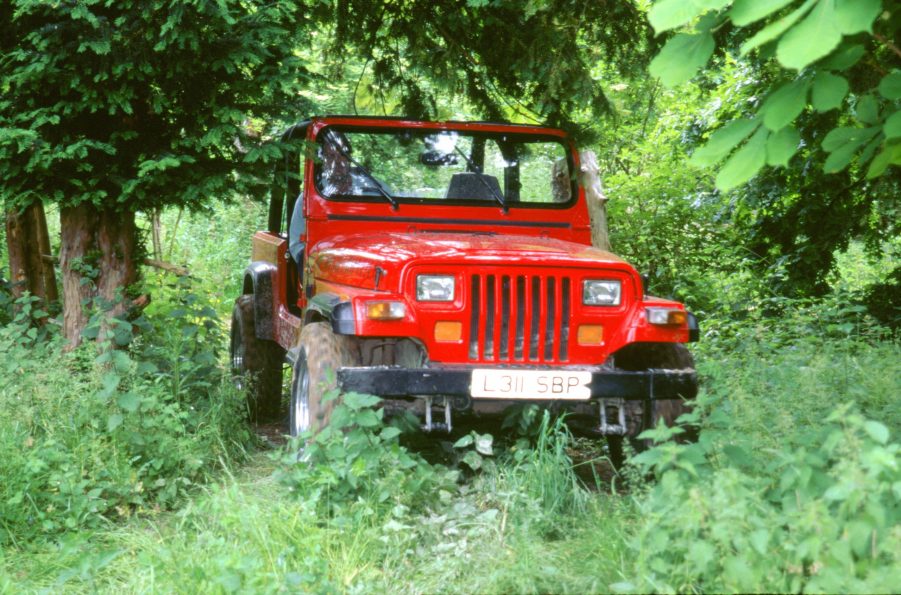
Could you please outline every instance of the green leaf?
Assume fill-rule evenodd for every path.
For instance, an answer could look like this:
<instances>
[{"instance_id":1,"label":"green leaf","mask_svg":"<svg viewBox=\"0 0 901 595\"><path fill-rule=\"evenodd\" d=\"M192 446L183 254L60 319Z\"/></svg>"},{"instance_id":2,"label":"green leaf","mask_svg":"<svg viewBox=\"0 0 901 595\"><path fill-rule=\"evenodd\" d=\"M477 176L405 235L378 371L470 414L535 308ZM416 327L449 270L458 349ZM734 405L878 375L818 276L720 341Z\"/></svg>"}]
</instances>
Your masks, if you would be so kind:
<instances>
[{"instance_id":1,"label":"green leaf","mask_svg":"<svg viewBox=\"0 0 901 595\"><path fill-rule=\"evenodd\" d=\"M372 395L353 393L346 393L343 398L343 403L350 409L355 411L366 408L376 406L381 400L380 398Z\"/></svg>"},{"instance_id":2,"label":"green leaf","mask_svg":"<svg viewBox=\"0 0 901 595\"><path fill-rule=\"evenodd\" d=\"M381 424L381 420L376 411L371 409L363 409L355 414L352 421L357 425L361 427L367 428L379 426Z\"/></svg>"},{"instance_id":3,"label":"green leaf","mask_svg":"<svg viewBox=\"0 0 901 595\"><path fill-rule=\"evenodd\" d=\"M846 70L858 62L862 58L865 53L865 48L859 44L843 45L821 64L824 68L832 70Z\"/></svg>"},{"instance_id":4,"label":"green leaf","mask_svg":"<svg viewBox=\"0 0 901 595\"><path fill-rule=\"evenodd\" d=\"M124 419L124 417L120 414L112 414L108 416L107 424L107 428L109 432L113 431L121 425Z\"/></svg>"},{"instance_id":5,"label":"green leaf","mask_svg":"<svg viewBox=\"0 0 901 595\"><path fill-rule=\"evenodd\" d=\"M476 471L482 467L482 458L477 452L473 451L469 451L463 456L462 462L469 466L472 470Z\"/></svg>"},{"instance_id":6,"label":"green leaf","mask_svg":"<svg viewBox=\"0 0 901 595\"><path fill-rule=\"evenodd\" d=\"M131 392L120 394L117 400L119 407L125 411L130 412L135 412L138 408L141 402L140 396L137 393Z\"/></svg>"},{"instance_id":7,"label":"green leaf","mask_svg":"<svg viewBox=\"0 0 901 595\"><path fill-rule=\"evenodd\" d=\"M871 138L881 130L877 127L866 128L850 127L837 127L829 132L822 141L822 148L828 152L832 152L848 142L855 142L858 146Z\"/></svg>"},{"instance_id":8,"label":"green leaf","mask_svg":"<svg viewBox=\"0 0 901 595\"><path fill-rule=\"evenodd\" d=\"M689 159L692 164L698 166L710 166L722 160L740 143L756 130L760 123L760 120L740 119L729 123L712 134L705 145L697 149Z\"/></svg>"},{"instance_id":9,"label":"green leaf","mask_svg":"<svg viewBox=\"0 0 901 595\"><path fill-rule=\"evenodd\" d=\"M886 119L883 129L885 136L890 139L901 137L901 111L896 111Z\"/></svg>"},{"instance_id":10,"label":"green leaf","mask_svg":"<svg viewBox=\"0 0 901 595\"><path fill-rule=\"evenodd\" d=\"M775 39L781 35L807 13L813 7L817 0L807 0L802 6L783 18L770 24L760 31L749 40L742 44L740 51L741 55L745 55L754 49Z\"/></svg>"},{"instance_id":11,"label":"green leaf","mask_svg":"<svg viewBox=\"0 0 901 595\"><path fill-rule=\"evenodd\" d=\"M859 99L856 108L856 118L861 122L867 124L875 124L879 119L879 105L875 98L871 95L865 95Z\"/></svg>"},{"instance_id":12,"label":"green leaf","mask_svg":"<svg viewBox=\"0 0 901 595\"><path fill-rule=\"evenodd\" d=\"M767 164L774 166L787 166L788 162L798 149L801 139L799 132L793 127L787 126L769 136L766 147Z\"/></svg>"},{"instance_id":13,"label":"green leaf","mask_svg":"<svg viewBox=\"0 0 901 595\"><path fill-rule=\"evenodd\" d=\"M651 75L660 78L663 84L668 87L674 87L689 80L699 69L707 63L714 49L714 41L711 33L700 33L698 34L679 34L670 39L664 47L652 61L649 68Z\"/></svg>"},{"instance_id":14,"label":"green leaf","mask_svg":"<svg viewBox=\"0 0 901 595\"><path fill-rule=\"evenodd\" d=\"M834 13L836 24L842 34L848 35L865 31L872 34L872 24L882 11L882 0L835 0Z\"/></svg>"},{"instance_id":15,"label":"green leaf","mask_svg":"<svg viewBox=\"0 0 901 595\"><path fill-rule=\"evenodd\" d=\"M847 94L849 89L848 81L844 77L827 72L819 72L816 76L813 82L812 93L812 103L814 108L820 112L825 112L839 107Z\"/></svg>"},{"instance_id":16,"label":"green leaf","mask_svg":"<svg viewBox=\"0 0 901 595\"><path fill-rule=\"evenodd\" d=\"M766 127L774 131L779 130L792 122L803 110L807 104L807 91L810 85L810 80L799 80L782 86L766 98L760 110L764 117L763 121Z\"/></svg>"},{"instance_id":17,"label":"green leaf","mask_svg":"<svg viewBox=\"0 0 901 595\"><path fill-rule=\"evenodd\" d=\"M730 0L660 0L653 5L648 14L648 19L657 34L683 25L709 10L718 10L728 4Z\"/></svg>"},{"instance_id":18,"label":"green leaf","mask_svg":"<svg viewBox=\"0 0 901 595\"><path fill-rule=\"evenodd\" d=\"M872 160L868 169L866 176L866 178L871 179L875 178L883 174L892 160L893 152L890 148L885 148Z\"/></svg>"},{"instance_id":19,"label":"green leaf","mask_svg":"<svg viewBox=\"0 0 901 595\"><path fill-rule=\"evenodd\" d=\"M824 164L823 169L825 173L836 173L846 168L850 163L854 155L860 146L861 142L854 141L846 144L831 152Z\"/></svg>"},{"instance_id":20,"label":"green leaf","mask_svg":"<svg viewBox=\"0 0 901 595\"><path fill-rule=\"evenodd\" d=\"M476 451L482 455L487 456L493 456L493 438L491 434L477 435L475 442L476 444Z\"/></svg>"},{"instance_id":21,"label":"green leaf","mask_svg":"<svg viewBox=\"0 0 901 595\"><path fill-rule=\"evenodd\" d=\"M766 143L769 132L764 128L760 128L749 141L730 158L722 168L716 178L716 187L724 191L729 190L748 181L764 166L766 158Z\"/></svg>"},{"instance_id":22,"label":"green leaf","mask_svg":"<svg viewBox=\"0 0 901 595\"><path fill-rule=\"evenodd\" d=\"M878 86L879 93L885 98L889 100L895 100L901 98L901 71L896 70L883 77Z\"/></svg>"},{"instance_id":23,"label":"green leaf","mask_svg":"<svg viewBox=\"0 0 901 595\"><path fill-rule=\"evenodd\" d=\"M866 421L863 427L865 431L872 439L880 444L887 444L889 437L889 429L883 424L876 421Z\"/></svg>"},{"instance_id":24,"label":"green leaf","mask_svg":"<svg viewBox=\"0 0 901 595\"><path fill-rule=\"evenodd\" d=\"M113 350L111 355L114 368L118 373L125 373L129 371L132 361L130 358L125 352L117 350Z\"/></svg>"},{"instance_id":25,"label":"green leaf","mask_svg":"<svg viewBox=\"0 0 901 595\"><path fill-rule=\"evenodd\" d=\"M826 56L838 46L842 39L842 34L837 25L835 15L832 10L832 3L828 1L821 1L817 5L805 19L785 33L780 40L777 48L776 57L783 66L799 70L819 59Z\"/></svg>"},{"instance_id":26,"label":"green leaf","mask_svg":"<svg viewBox=\"0 0 901 595\"><path fill-rule=\"evenodd\" d=\"M466 434L459 439L453 444L453 448L464 448L472 445L474 441L472 434Z\"/></svg>"},{"instance_id":27,"label":"green leaf","mask_svg":"<svg viewBox=\"0 0 901 595\"><path fill-rule=\"evenodd\" d=\"M757 21L784 7L794 0L735 0L732 8L728 14L734 24L740 26L744 26Z\"/></svg>"},{"instance_id":28,"label":"green leaf","mask_svg":"<svg viewBox=\"0 0 901 595\"><path fill-rule=\"evenodd\" d=\"M402 433L400 429L396 427L391 426L383 428L379 435L380 439L384 442L388 442L393 440L398 437Z\"/></svg>"}]
</instances>

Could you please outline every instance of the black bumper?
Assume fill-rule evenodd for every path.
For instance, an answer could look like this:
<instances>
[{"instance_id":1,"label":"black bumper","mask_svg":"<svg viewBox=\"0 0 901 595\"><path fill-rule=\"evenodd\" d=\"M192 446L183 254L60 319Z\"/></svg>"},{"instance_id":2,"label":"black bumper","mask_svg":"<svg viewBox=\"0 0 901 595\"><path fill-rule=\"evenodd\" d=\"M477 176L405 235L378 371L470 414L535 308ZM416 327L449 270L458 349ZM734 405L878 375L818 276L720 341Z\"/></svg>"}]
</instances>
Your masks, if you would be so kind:
<instances>
[{"instance_id":1,"label":"black bumper","mask_svg":"<svg viewBox=\"0 0 901 595\"><path fill-rule=\"evenodd\" d=\"M461 396L469 397L472 369L444 369L438 368L416 369L381 366L383 367L343 368L337 372L338 385L342 391L377 395L382 397ZM590 384L591 400L606 398L618 398L633 400L691 399L697 395L697 377L694 370L651 370L637 372L604 370L593 372Z\"/></svg>"}]
</instances>

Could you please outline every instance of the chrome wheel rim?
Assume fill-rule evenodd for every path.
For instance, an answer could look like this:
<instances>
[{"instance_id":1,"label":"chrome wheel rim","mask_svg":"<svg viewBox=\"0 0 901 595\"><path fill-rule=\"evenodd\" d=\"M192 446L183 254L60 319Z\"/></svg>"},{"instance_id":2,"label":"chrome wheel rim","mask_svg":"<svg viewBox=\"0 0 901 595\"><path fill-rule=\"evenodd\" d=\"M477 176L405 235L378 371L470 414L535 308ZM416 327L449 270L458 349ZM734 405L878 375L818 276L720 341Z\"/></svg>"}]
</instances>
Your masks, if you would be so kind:
<instances>
[{"instance_id":1,"label":"chrome wheel rim","mask_svg":"<svg viewBox=\"0 0 901 595\"><path fill-rule=\"evenodd\" d=\"M234 319L231 331L231 360L233 377L235 386L239 389L244 389L244 377L245 372L244 362L245 356L245 348L240 331L236 327Z\"/></svg>"},{"instance_id":2,"label":"chrome wheel rim","mask_svg":"<svg viewBox=\"0 0 901 595\"><path fill-rule=\"evenodd\" d=\"M292 429L292 436L298 436L309 430L311 425L309 401L309 371L304 357L302 353L297 363L297 367L292 384Z\"/></svg>"}]
</instances>

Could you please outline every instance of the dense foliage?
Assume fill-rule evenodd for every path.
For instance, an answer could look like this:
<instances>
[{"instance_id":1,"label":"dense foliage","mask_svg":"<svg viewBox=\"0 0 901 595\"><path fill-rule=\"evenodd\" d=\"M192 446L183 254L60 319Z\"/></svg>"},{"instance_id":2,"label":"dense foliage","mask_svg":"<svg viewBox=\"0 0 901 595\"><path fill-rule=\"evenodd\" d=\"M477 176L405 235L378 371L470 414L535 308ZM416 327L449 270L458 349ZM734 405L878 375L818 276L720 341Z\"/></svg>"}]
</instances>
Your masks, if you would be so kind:
<instances>
[{"instance_id":1,"label":"dense foliage","mask_svg":"<svg viewBox=\"0 0 901 595\"><path fill-rule=\"evenodd\" d=\"M161 215L165 258L188 266L193 276L176 283L168 273L147 274L134 291L155 296L143 315L126 316L102 300L86 331L103 342L63 353L56 320L28 297L14 304L4 283L0 295L0 591L409 592L894 591L901 571L901 452L901 350L897 334L899 294L896 165L867 178L880 151L895 151L895 2L807 0L657 2L649 22L660 31L678 29L652 68L672 89L641 70L656 48L645 19L645 3L508 2L504 1L277 4L170 2L166 10L144 11L134 2L19 2L0 6L0 42L9 67L0 74L0 176L5 175L4 202L95 200L134 209L177 203ZM222 341L252 234L266 219L256 176L277 148L255 150L256 142L312 104L340 112L361 110L459 117L545 118L582 127L602 163L614 249L650 275L651 292L681 298L701 318L702 342L692 345L702 379L701 407L683 422L701 427L697 445L664 443L635 457L623 472L614 475L598 442L573 438L562 422L528 408L499 428L423 442L402 418L386 422L378 398L348 394L335 411L334 426L306 445L273 446L247 426L243 397L226 379ZM818 37L809 48L791 42L794 28L833 24L848 11L865 17ZM844 67L831 61L857 47L865 52ZM742 45L767 33L770 41L742 55ZM150 218L137 216L137 233L150 232ZM663 439L679 431L660 428L646 435ZM54 207L50 231L60 231Z\"/></svg>"}]
</instances>

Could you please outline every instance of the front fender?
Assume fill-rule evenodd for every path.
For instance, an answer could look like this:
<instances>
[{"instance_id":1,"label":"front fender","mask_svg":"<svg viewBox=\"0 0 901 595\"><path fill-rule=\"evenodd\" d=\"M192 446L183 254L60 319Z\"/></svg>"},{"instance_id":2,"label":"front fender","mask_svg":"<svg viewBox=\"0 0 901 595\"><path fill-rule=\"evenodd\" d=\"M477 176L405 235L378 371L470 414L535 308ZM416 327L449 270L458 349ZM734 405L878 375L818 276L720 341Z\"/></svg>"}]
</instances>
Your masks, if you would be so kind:
<instances>
[{"instance_id":1,"label":"front fender","mask_svg":"<svg viewBox=\"0 0 901 595\"><path fill-rule=\"evenodd\" d=\"M274 313L275 298L273 289L277 268L272 263L261 261L254 261L245 270L243 288L243 294L250 294L254 295L253 306L256 334L257 338L268 340L276 340Z\"/></svg>"}]
</instances>

